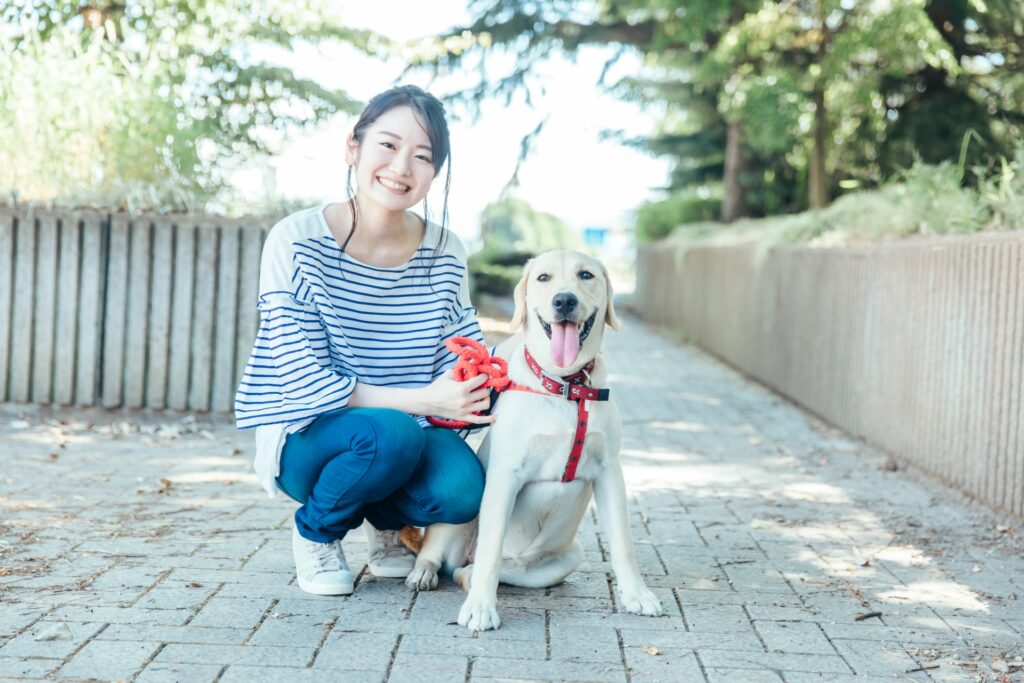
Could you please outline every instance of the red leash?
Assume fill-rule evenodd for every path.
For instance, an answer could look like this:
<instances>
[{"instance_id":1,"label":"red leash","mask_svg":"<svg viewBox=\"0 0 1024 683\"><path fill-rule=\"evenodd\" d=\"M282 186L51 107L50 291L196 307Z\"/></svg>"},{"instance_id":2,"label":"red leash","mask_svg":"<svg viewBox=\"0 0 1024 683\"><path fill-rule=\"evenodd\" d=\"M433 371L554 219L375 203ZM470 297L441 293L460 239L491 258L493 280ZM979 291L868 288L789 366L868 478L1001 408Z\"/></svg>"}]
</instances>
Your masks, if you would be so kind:
<instances>
[{"instance_id":1,"label":"red leash","mask_svg":"<svg viewBox=\"0 0 1024 683\"><path fill-rule=\"evenodd\" d=\"M566 482L573 481L583 450L589 418L586 402L590 400L604 401L609 399L609 389L596 389L585 386L594 367L594 360L575 374L557 379L545 374L530 353L524 348L525 358L529 367L541 381L544 392L513 382L507 375L507 363L499 357L491 357L483 345L469 338L456 337L446 341L446 347L460 357L453 369L453 376L458 381L465 381L483 373L489 377L481 386L500 392L507 390L523 391L546 396L557 396L577 402L578 408L577 424L572 447L561 481ZM434 426L457 429L471 427L471 423L428 416L427 420Z\"/></svg>"}]
</instances>

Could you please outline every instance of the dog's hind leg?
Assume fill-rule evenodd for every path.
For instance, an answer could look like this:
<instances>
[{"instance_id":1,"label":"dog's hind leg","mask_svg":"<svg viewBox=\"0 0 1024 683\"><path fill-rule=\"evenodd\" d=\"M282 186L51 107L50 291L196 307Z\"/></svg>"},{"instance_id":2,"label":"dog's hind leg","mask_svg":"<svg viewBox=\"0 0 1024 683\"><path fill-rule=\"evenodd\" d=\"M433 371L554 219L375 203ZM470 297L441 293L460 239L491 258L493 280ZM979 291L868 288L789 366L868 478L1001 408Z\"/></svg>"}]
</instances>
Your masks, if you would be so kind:
<instances>
[{"instance_id":1,"label":"dog's hind leg","mask_svg":"<svg viewBox=\"0 0 1024 683\"><path fill-rule=\"evenodd\" d=\"M452 554L458 552L456 546L461 547L460 539L465 533L465 525L436 524L427 528L423 540L421 549L418 555L413 569L406 579L406 584L410 589L419 591L434 590L438 584L438 574L442 566L446 561L450 562Z\"/></svg>"},{"instance_id":2,"label":"dog's hind leg","mask_svg":"<svg viewBox=\"0 0 1024 683\"><path fill-rule=\"evenodd\" d=\"M584 556L582 548L578 541L574 541L565 553L549 555L538 561L523 565L507 560L503 562L500 574L500 583L527 588L545 588L559 584L580 565Z\"/></svg>"}]
</instances>

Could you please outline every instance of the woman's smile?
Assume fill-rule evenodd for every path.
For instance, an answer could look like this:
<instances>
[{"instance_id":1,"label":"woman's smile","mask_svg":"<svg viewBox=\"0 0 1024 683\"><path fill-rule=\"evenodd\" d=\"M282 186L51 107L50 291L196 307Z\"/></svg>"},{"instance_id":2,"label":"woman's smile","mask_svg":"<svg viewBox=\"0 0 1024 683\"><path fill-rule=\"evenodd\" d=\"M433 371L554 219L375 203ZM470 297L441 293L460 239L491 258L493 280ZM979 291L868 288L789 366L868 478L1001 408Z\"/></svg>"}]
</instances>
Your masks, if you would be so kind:
<instances>
[{"instance_id":1,"label":"woman's smile","mask_svg":"<svg viewBox=\"0 0 1024 683\"><path fill-rule=\"evenodd\" d=\"M404 194L409 191L410 186L381 176L377 176L377 181L387 189L398 194Z\"/></svg>"}]
</instances>

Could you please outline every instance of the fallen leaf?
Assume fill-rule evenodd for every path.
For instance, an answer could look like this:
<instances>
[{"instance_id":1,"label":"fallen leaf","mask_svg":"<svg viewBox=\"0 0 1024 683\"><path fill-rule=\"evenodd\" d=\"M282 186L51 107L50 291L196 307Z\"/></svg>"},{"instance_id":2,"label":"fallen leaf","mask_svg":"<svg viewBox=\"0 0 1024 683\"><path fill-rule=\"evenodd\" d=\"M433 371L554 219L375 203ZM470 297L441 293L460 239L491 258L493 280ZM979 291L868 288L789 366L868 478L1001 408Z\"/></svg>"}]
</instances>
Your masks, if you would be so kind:
<instances>
[{"instance_id":1,"label":"fallen leaf","mask_svg":"<svg viewBox=\"0 0 1024 683\"><path fill-rule=\"evenodd\" d=\"M39 641L68 640L73 640L73 635L66 623L60 622L53 625L41 631L34 636L34 640Z\"/></svg>"},{"instance_id":2,"label":"fallen leaf","mask_svg":"<svg viewBox=\"0 0 1024 683\"><path fill-rule=\"evenodd\" d=\"M661 650L654 646L648 646L641 649L648 655L654 656L658 656L662 654Z\"/></svg>"}]
</instances>

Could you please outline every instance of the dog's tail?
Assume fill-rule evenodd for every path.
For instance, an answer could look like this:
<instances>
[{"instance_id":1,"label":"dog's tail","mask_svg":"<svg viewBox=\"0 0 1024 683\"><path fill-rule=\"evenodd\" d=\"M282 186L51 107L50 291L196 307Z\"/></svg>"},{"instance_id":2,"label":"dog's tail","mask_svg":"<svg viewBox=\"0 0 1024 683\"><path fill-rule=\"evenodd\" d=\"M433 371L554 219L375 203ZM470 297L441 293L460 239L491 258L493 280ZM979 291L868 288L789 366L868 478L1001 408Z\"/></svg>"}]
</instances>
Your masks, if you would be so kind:
<instances>
[{"instance_id":1,"label":"dog's tail","mask_svg":"<svg viewBox=\"0 0 1024 683\"><path fill-rule=\"evenodd\" d=\"M414 526L405 526L399 533L399 538L405 547L414 553L418 555L421 551L423 540L423 534L422 530Z\"/></svg>"}]
</instances>

